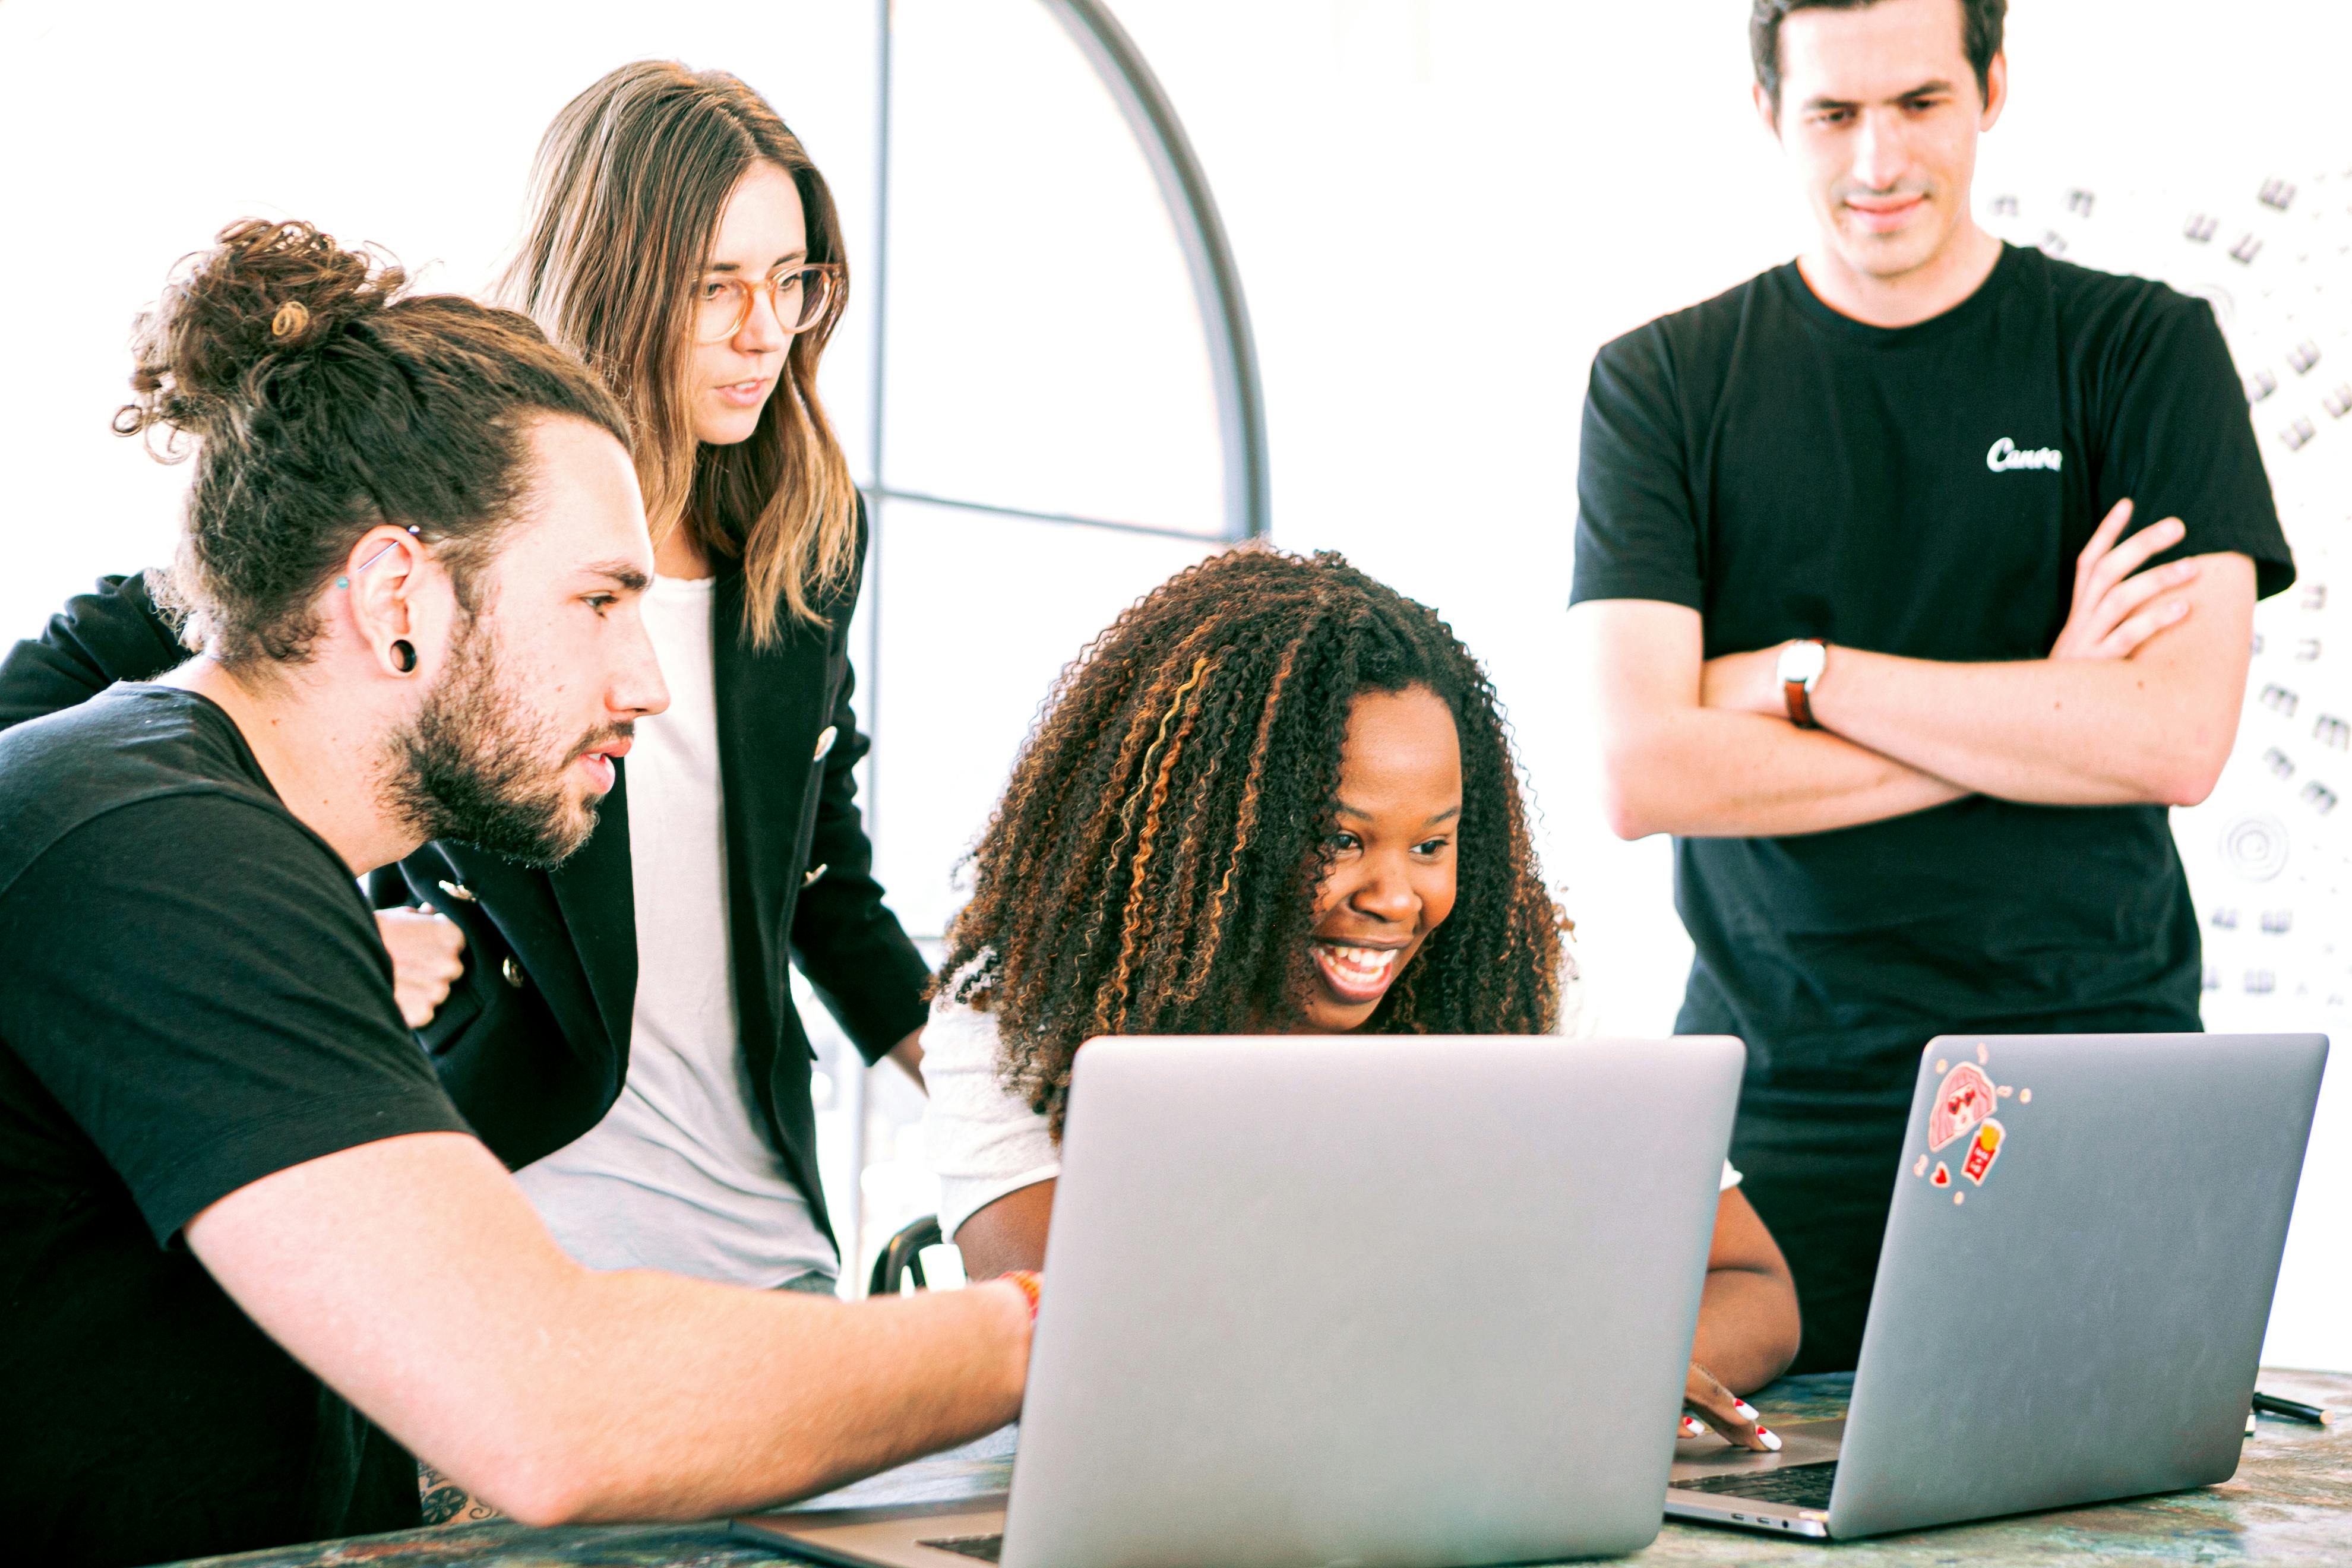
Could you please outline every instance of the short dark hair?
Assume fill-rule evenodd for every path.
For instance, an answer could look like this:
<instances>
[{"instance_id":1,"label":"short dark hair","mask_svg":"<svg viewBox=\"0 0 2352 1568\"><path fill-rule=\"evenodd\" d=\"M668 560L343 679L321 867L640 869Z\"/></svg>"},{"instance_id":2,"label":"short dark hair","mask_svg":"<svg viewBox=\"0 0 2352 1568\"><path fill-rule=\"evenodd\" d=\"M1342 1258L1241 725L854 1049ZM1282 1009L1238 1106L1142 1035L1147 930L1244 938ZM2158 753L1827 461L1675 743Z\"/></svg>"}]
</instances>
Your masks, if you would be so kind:
<instances>
[{"instance_id":1,"label":"short dark hair","mask_svg":"<svg viewBox=\"0 0 2352 1568\"><path fill-rule=\"evenodd\" d=\"M230 225L138 323L132 401L115 416L119 434L172 433L162 457L181 458L193 437L197 459L177 565L163 587L187 619L186 639L231 667L304 661L320 629L315 603L363 533L383 522L413 527L436 552L467 608L474 607L469 584L529 495L527 427L532 415L568 416L604 429L627 450L630 431L620 407L584 363L549 342L530 318L453 295L411 294L397 266L344 248L309 224L247 219Z\"/></svg>"},{"instance_id":2,"label":"short dark hair","mask_svg":"<svg viewBox=\"0 0 2352 1568\"><path fill-rule=\"evenodd\" d=\"M1755 78L1777 110L1780 95L1780 33L1782 24L1790 14L1808 9L1861 10L1880 0L1753 0L1749 30ZM1965 53L1977 77L1981 95L1990 97L1990 65L2002 48L2007 0L1956 0L1962 16Z\"/></svg>"}]
</instances>

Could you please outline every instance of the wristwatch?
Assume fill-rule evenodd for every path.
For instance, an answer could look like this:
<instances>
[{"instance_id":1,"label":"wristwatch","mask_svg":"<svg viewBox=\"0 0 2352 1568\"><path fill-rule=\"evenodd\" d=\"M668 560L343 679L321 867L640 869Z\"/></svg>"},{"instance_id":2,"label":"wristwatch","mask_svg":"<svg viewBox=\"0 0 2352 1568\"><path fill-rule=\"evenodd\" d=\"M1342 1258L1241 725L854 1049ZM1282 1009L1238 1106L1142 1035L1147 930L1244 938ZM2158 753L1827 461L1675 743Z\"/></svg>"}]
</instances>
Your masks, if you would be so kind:
<instances>
[{"instance_id":1,"label":"wristwatch","mask_svg":"<svg viewBox=\"0 0 2352 1568\"><path fill-rule=\"evenodd\" d=\"M1790 721L1801 729L1819 728L1811 710L1810 697L1826 664L1826 643L1815 638L1794 641L1785 646L1778 655L1777 672Z\"/></svg>"}]
</instances>

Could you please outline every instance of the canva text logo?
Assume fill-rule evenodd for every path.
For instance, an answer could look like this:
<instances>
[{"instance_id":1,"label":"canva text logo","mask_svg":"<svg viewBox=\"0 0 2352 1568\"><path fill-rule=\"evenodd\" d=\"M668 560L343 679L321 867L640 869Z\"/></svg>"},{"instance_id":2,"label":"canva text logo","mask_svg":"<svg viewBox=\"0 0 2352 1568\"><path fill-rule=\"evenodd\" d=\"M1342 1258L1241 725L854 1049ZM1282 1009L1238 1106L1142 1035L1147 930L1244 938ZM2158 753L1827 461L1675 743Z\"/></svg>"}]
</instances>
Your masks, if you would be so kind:
<instances>
[{"instance_id":1,"label":"canva text logo","mask_svg":"<svg viewBox=\"0 0 2352 1568\"><path fill-rule=\"evenodd\" d=\"M1994 472L2025 469L2059 471L2063 465L2063 453L2056 448L2020 449L2011 438L2004 437L1992 445L1987 455L1987 467Z\"/></svg>"}]
</instances>

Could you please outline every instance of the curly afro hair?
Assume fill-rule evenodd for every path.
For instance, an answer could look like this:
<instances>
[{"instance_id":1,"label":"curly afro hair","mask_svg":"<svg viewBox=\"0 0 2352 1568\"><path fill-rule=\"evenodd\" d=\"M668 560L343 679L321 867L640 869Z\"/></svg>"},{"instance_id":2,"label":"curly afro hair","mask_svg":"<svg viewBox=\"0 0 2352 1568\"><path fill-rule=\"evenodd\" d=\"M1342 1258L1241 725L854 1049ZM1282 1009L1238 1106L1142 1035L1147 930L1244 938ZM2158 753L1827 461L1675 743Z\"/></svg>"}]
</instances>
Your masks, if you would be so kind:
<instances>
[{"instance_id":1,"label":"curly afro hair","mask_svg":"<svg viewBox=\"0 0 2352 1568\"><path fill-rule=\"evenodd\" d=\"M1065 670L1015 763L1007 790L971 860L975 892L954 923L938 984L955 1000L987 1008L999 1024L1003 1080L1061 1131L1075 1053L1095 1036L1239 1033L1295 1014L1309 977L1317 888L1323 875L1351 704L1359 693L1426 688L1453 709L1461 742L1464 789L1454 912L1426 941L1364 1027L1381 1033L1544 1033L1557 1024L1562 919L1541 879L1507 725L1486 673L1436 614L1325 552L1306 557L1247 546L1181 572L1129 608Z\"/></svg>"}]
</instances>

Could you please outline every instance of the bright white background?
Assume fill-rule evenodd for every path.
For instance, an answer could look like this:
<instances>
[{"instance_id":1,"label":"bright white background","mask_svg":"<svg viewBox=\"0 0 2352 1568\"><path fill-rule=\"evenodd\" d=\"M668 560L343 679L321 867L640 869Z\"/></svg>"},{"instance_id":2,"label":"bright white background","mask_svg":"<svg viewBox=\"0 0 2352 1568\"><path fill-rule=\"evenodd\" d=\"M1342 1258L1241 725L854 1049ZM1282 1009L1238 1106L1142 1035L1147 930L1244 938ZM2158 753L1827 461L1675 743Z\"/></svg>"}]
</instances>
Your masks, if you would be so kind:
<instances>
[{"instance_id":1,"label":"bright white background","mask_svg":"<svg viewBox=\"0 0 2352 1568\"><path fill-rule=\"evenodd\" d=\"M1331 547L1440 608L1488 663L1511 710L1543 813L1544 844L1608 1026L1631 1033L1668 1026L1688 950L1667 901L1665 843L1618 844L1601 831L1560 623L1569 578L1577 420L1590 355L1606 339L1785 258L1801 239L1801 216L1750 108L1741 0L1114 0L1183 116L1234 236L1267 384L1276 539L1293 548ZM393 25L284 0L183 6L0 2L0 637L20 635L89 578L163 556L181 479L105 431L122 390L127 322L173 262L235 215L289 214L388 246L444 288L479 288L513 234L531 147L553 110L605 68L647 54L734 68L775 100L835 182L858 263L873 256L877 220L875 9L868 0L787 0L763 6L415 3ZM899 0L883 481L929 497L1214 531L1217 489L1204 362L1173 244L1125 131L1032 0ZM956 900L950 879L1052 673L1116 608L1197 552L1189 544L893 500L883 505L875 801L884 873L912 929L936 933ZM2018 0L2011 21L2013 110L1987 144L1979 194L2065 183L2139 192L2163 211L2248 198L2260 177L2347 176L2352 142L2340 119L2352 14L2330 1ZM2336 1074L2322 1115L2269 1350L2275 1361L2350 1366L2352 1075ZM2208 1003L2215 1026L2331 1027L2347 979L2332 879L2304 897L2290 984L2259 996L2228 984ZM864 271L825 387L864 479L874 474L875 277ZM901 1100L887 1101L866 1186L874 1230L923 1204ZM2210 809L2181 818L2202 908L2231 895L2209 881ZM2294 817L2297 865L2345 860L2328 824ZM2262 788L2251 746L2223 794ZM2341 689L2323 662L2305 687Z\"/></svg>"}]
</instances>

